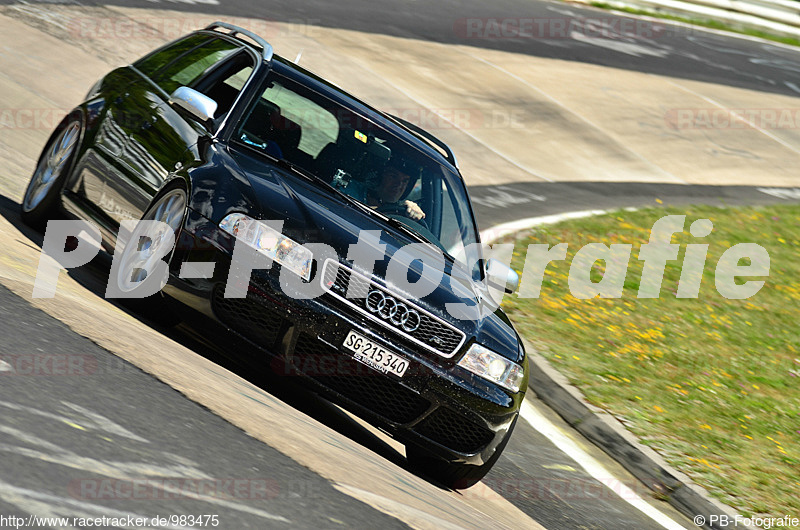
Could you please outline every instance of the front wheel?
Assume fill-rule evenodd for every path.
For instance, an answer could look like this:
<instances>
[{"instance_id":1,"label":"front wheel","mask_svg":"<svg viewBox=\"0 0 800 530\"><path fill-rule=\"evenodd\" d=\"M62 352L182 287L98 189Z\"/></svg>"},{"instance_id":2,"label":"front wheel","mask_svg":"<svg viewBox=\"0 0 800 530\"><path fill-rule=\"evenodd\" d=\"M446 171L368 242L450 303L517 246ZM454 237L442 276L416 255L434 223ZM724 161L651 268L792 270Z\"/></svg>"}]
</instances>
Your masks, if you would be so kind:
<instances>
[{"instance_id":1,"label":"front wheel","mask_svg":"<svg viewBox=\"0 0 800 530\"><path fill-rule=\"evenodd\" d=\"M421 474L433 479L445 486L455 490L469 488L481 480L497 462L511 437L517 418L515 418L505 436L495 450L494 454L483 465L474 465L462 463L454 463L439 459L428 454L423 450L413 445L406 446L406 456L411 466Z\"/></svg>"},{"instance_id":2,"label":"front wheel","mask_svg":"<svg viewBox=\"0 0 800 530\"><path fill-rule=\"evenodd\" d=\"M149 271L153 271L157 263L172 252L187 210L187 194L183 187L173 186L164 190L154 201L143 216L142 221L157 221L161 223L156 231L148 230L145 223L140 223L130 236L129 243L124 246L116 276L117 288L123 293L132 293L147 277ZM126 305L160 325L169 326L177 325L181 320L162 293L158 292L146 298L126 298Z\"/></svg>"},{"instance_id":3,"label":"front wheel","mask_svg":"<svg viewBox=\"0 0 800 530\"><path fill-rule=\"evenodd\" d=\"M81 123L77 117L72 117L58 133L53 135L43 151L36 168L23 197L21 208L21 219L28 225L38 229L43 228L48 220L57 214L61 206L61 192L79 144Z\"/></svg>"}]
</instances>

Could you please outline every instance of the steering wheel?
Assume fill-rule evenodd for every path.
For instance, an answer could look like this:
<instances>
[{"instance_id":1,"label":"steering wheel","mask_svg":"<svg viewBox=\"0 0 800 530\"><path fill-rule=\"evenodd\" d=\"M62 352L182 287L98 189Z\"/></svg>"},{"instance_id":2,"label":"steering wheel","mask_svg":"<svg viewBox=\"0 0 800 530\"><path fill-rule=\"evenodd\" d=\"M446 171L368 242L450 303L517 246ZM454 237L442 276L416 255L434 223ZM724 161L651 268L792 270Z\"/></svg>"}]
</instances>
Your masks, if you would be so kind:
<instances>
[{"instance_id":1,"label":"steering wheel","mask_svg":"<svg viewBox=\"0 0 800 530\"><path fill-rule=\"evenodd\" d=\"M391 203L387 204L382 204L376 209L380 212L386 214L402 215L403 216L408 217L407 211L407 207L403 204L395 203Z\"/></svg>"},{"instance_id":2,"label":"steering wheel","mask_svg":"<svg viewBox=\"0 0 800 530\"><path fill-rule=\"evenodd\" d=\"M406 205L402 203L393 203L391 204L382 205L377 208L377 210L382 213L399 219L407 223L416 223L428 231L430 230L429 226L425 219L426 218L414 219L408 215L408 210Z\"/></svg>"}]
</instances>

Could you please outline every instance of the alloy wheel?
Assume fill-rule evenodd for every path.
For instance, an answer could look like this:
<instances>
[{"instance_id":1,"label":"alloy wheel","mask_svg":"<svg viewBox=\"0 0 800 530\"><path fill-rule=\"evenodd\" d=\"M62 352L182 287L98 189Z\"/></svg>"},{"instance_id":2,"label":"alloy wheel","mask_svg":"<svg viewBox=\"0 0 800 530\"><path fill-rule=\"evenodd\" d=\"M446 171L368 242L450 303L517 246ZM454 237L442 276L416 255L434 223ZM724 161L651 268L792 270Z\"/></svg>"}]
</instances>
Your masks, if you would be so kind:
<instances>
[{"instance_id":1,"label":"alloy wheel","mask_svg":"<svg viewBox=\"0 0 800 530\"><path fill-rule=\"evenodd\" d=\"M67 166L70 159L77 146L80 134L80 125L79 121L73 121L65 127L48 148L45 156L43 156L27 189L24 198L22 207L24 212L29 212L38 207L48 195L55 182Z\"/></svg>"}]
</instances>

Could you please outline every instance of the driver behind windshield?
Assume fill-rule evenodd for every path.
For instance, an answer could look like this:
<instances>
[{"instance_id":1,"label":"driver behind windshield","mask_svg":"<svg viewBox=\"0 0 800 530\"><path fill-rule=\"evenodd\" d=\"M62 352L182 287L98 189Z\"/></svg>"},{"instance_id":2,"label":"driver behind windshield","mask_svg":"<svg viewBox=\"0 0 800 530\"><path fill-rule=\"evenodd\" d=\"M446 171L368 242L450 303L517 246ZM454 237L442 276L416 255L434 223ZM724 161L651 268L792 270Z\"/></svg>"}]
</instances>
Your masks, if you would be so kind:
<instances>
[{"instance_id":1,"label":"driver behind windshield","mask_svg":"<svg viewBox=\"0 0 800 530\"><path fill-rule=\"evenodd\" d=\"M414 220L419 221L425 218L425 214L418 204L410 200L403 200L409 193L416 180L412 180L406 169L396 164L389 163L383 170L380 177L375 184L367 189L366 203L379 211L390 213L397 213L405 215Z\"/></svg>"}]
</instances>

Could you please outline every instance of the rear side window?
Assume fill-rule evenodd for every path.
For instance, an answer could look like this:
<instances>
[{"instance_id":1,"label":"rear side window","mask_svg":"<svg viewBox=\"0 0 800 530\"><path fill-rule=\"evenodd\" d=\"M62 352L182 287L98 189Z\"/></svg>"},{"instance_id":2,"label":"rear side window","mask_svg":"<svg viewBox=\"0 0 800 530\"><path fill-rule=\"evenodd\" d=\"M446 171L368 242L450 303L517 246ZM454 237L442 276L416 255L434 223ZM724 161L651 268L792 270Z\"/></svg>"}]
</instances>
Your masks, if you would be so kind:
<instances>
[{"instance_id":1,"label":"rear side window","mask_svg":"<svg viewBox=\"0 0 800 530\"><path fill-rule=\"evenodd\" d=\"M187 53L157 73L153 80L167 93L171 93L180 86L190 86L210 69L239 50L239 46L220 39L215 39L208 43Z\"/></svg>"},{"instance_id":2,"label":"rear side window","mask_svg":"<svg viewBox=\"0 0 800 530\"><path fill-rule=\"evenodd\" d=\"M207 67L208 75L203 75L200 79L189 81L192 87L217 102L218 106L215 118L221 117L231 109L237 97L254 70L254 63L252 57L246 51L239 51L233 56L215 65L210 73Z\"/></svg>"},{"instance_id":3,"label":"rear side window","mask_svg":"<svg viewBox=\"0 0 800 530\"><path fill-rule=\"evenodd\" d=\"M198 47L211 40L211 37L204 35L194 35L183 39L149 55L141 59L133 64L136 68L147 76L153 78L158 71L167 65L193 49Z\"/></svg>"},{"instance_id":4,"label":"rear side window","mask_svg":"<svg viewBox=\"0 0 800 530\"><path fill-rule=\"evenodd\" d=\"M183 40L163 50L145 58L134 65L151 79L168 94L181 86L190 86L213 67L239 50L242 47L224 40L198 35Z\"/></svg>"}]
</instances>

